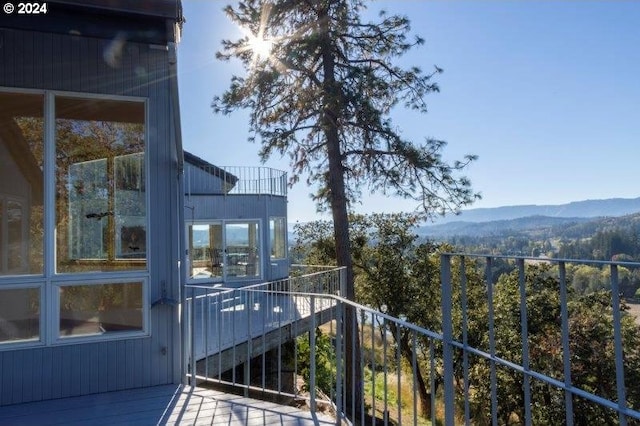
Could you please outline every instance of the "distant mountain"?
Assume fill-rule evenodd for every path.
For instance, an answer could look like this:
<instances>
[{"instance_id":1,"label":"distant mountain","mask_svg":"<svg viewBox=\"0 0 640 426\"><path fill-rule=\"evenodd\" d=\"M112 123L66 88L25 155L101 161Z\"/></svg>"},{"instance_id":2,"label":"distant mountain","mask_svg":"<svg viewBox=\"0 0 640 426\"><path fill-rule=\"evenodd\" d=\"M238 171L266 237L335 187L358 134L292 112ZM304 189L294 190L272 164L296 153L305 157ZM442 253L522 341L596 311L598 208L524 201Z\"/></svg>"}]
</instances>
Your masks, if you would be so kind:
<instances>
[{"instance_id":1,"label":"distant mountain","mask_svg":"<svg viewBox=\"0 0 640 426\"><path fill-rule=\"evenodd\" d=\"M615 217L640 212L640 197L631 199L617 198L598 200L592 200L578 201L560 205L522 205L491 208L482 208L463 210L460 215L449 215L438 219L433 223L437 225L454 222L484 222L514 219L535 216L566 218L580 218Z\"/></svg>"},{"instance_id":2,"label":"distant mountain","mask_svg":"<svg viewBox=\"0 0 640 426\"><path fill-rule=\"evenodd\" d=\"M582 218L578 217L572 218L541 216L532 216L522 218L481 222L466 222L462 221L452 222L437 225L425 226L420 227L418 234L431 239L439 240L454 236L462 236L479 237L513 235L526 233L533 237L546 238L550 235L555 233L559 227L566 227L571 228L585 223L592 222L594 218Z\"/></svg>"}]
</instances>

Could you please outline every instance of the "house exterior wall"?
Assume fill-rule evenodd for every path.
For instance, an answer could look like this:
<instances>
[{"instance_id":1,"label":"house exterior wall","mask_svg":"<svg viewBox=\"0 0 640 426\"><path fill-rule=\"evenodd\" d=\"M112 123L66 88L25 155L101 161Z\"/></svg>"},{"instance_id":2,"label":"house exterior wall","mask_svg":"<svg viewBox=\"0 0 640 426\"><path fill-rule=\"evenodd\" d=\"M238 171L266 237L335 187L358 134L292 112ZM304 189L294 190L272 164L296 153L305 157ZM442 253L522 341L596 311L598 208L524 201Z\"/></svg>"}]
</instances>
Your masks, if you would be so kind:
<instances>
[{"instance_id":1,"label":"house exterior wall","mask_svg":"<svg viewBox=\"0 0 640 426\"><path fill-rule=\"evenodd\" d=\"M260 195L246 195L235 194L231 195L187 195L185 217L187 225L191 223L202 223L208 221L235 220L260 220L262 255L262 276L258 282L282 279L289 276L289 259L271 259L269 255L269 217L287 217L287 198L282 196ZM243 281L224 283L228 285L245 285L251 282Z\"/></svg>"},{"instance_id":2,"label":"house exterior wall","mask_svg":"<svg viewBox=\"0 0 640 426\"><path fill-rule=\"evenodd\" d=\"M17 90L30 89L65 92L74 95L114 95L146 99L146 150L148 205L148 242L146 278L148 286L144 294L148 327L144 336L81 343L44 340L34 346L19 348L4 344L0 346L0 405L179 382L182 378L178 307L167 304L151 305L160 298L180 300L180 279L178 266L182 224L182 190L178 176L178 159L171 107L170 74L167 46L123 41L122 49L115 62L108 63L106 56L113 40L70 34L62 34L9 28L0 21L0 90ZM46 324L53 318L50 301L57 278L55 274L45 272L44 276L30 276L30 280L41 285L43 297L41 316L44 328L53 329L56 324ZM119 273L102 274L98 272L93 277L110 281L121 279ZM11 277L0 276L0 286L21 281Z\"/></svg>"}]
</instances>

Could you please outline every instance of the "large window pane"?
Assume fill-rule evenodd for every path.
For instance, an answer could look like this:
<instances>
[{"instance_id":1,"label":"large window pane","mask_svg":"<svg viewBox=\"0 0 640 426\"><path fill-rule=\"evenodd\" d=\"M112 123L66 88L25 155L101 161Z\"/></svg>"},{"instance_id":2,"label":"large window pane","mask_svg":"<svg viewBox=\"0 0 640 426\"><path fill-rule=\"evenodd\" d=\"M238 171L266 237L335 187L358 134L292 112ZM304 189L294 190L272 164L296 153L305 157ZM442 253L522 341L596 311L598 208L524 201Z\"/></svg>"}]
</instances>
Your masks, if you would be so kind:
<instances>
[{"instance_id":1,"label":"large window pane","mask_svg":"<svg viewBox=\"0 0 640 426\"><path fill-rule=\"evenodd\" d=\"M286 238L287 226L285 217L271 217L269 223L269 227L271 258L274 259L281 259L286 258Z\"/></svg>"},{"instance_id":2,"label":"large window pane","mask_svg":"<svg viewBox=\"0 0 640 426\"><path fill-rule=\"evenodd\" d=\"M21 94L0 92L0 275L43 274L43 190L44 186L43 173L43 138L44 130L43 110L44 100L42 95Z\"/></svg>"},{"instance_id":3,"label":"large window pane","mask_svg":"<svg viewBox=\"0 0 640 426\"><path fill-rule=\"evenodd\" d=\"M259 227L257 222L247 222L245 223L227 223L225 227L226 243L227 269L226 276L230 278L253 277L260 277L260 250Z\"/></svg>"},{"instance_id":4,"label":"large window pane","mask_svg":"<svg viewBox=\"0 0 640 426\"><path fill-rule=\"evenodd\" d=\"M189 237L190 279L221 279L223 275L224 265L224 252L222 230L222 224L217 223L211 224L198 224L189 226Z\"/></svg>"},{"instance_id":5,"label":"large window pane","mask_svg":"<svg viewBox=\"0 0 640 426\"><path fill-rule=\"evenodd\" d=\"M76 272L126 270L137 270L146 268L146 212L144 112L144 104L139 102L81 99L70 97L57 97L56 102L56 236L57 272Z\"/></svg>"},{"instance_id":6,"label":"large window pane","mask_svg":"<svg viewBox=\"0 0 640 426\"><path fill-rule=\"evenodd\" d=\"M40 304L40 288L2 289L0 286L0 343L24 340L38 340L40 333L39 326Z\"/></svg>"},{"instance_id":7,"label":"large window pane","mask_svg":"<svg viewBox=\"0 0 640 426\"><path fill-rule=\"evenodd\" d=\"M60 297L59 332L61 337L96 335L121 331L143 331L143 283L139 282L133 283L95 284L61 286L59 290Z\"/></svg>"}]
</instances>

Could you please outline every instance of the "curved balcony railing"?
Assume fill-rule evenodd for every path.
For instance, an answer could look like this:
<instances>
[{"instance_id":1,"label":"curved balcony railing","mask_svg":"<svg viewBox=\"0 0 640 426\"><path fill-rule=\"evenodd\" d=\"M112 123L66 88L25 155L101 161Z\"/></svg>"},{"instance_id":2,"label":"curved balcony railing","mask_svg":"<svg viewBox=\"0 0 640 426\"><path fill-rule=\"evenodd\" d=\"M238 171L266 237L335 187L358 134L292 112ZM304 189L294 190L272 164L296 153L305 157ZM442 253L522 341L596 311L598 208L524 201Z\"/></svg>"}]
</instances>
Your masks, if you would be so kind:
<instances>
[{"instance_id":1,"label":"curved balcony railing","mask_svg":"<svg viewBox=\"0 0 640 426\"><path fill-rule=\"evenodd\" d=\"M287 196L287 172L267 167L255 166L228 166L222 167L202 165L187 167L185 171L185 181L188 195L264 195Z\"/></svg>"}]
</instances>

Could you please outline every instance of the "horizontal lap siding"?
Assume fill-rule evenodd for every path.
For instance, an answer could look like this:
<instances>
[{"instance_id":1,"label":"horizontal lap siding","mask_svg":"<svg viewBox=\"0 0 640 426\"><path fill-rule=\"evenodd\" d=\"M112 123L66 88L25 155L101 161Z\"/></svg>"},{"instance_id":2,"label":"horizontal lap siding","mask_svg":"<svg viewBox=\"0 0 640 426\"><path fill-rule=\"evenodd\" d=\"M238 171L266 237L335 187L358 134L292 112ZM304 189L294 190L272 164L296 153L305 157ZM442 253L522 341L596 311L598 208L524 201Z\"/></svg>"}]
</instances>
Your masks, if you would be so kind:
<instances>
[{"instance_id":1,"label":"horizontal lap siding","mask_svg":"<svg viewBox=\"0 0 640 426\"><path fill-rule=\"evenodd\" d=\"M161 283L165 283L168 298L179 299L176 243L178 239L176 163L171 141L172 137L168 63L165 49L130 43L125 44L118 67L109 67L102 56L111 41L77 36L0 29L0 87L14 87L18 89L40 89L144 97L149 99L149 142L147 147L150 169L148 188L151 194L149 259L150 277L150 303L162 296ZM0 405L162 384L174 382L180 373L174 370L179 344L174 336L178 322L177 307L162 305L150 309L150 338L137 338L125 340L0 351Z\"/></svg>"}]
</instances>

